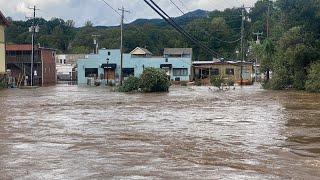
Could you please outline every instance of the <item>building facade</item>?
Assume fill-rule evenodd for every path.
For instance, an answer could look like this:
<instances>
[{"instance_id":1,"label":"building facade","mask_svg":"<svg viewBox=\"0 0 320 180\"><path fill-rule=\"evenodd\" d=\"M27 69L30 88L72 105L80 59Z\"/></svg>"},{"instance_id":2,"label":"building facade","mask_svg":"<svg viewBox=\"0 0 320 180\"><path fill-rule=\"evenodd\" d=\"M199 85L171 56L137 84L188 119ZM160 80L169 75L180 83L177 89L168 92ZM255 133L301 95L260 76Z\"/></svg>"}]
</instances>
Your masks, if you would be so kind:
<instances>
[{"instance_id":1,"label":"building facade","mask_svg":"<svg viewBox=\"0 0 320 180\"><path fill-rule=\"evenodd\" d=\"M0 74L4 74L6 73L6 69L5 54L5 29L9 24L9 23L5 17L1 12L0 10Z\"/></svg>"},{"instance_id":2,"label":"building facade","mask_svg":"<svg viewBox=\"0 0 320 180\"><path fill-rule=\"evenodd\" d=\"M77 77L76 67L78 59L84 59L86 55L82 54L58 54L60 55L56 55L56 62L57 80L60 81L76 81Z\"/></svg>"},{"instance_id":3,"label":"building facade","mask_svg":"<svg viewBox=\"0 0 320 180\"><path fill-rule=\"evenodd\" d=\"M8 70L10 70L11 76L15 78L18 86L29 85L31 84L31 67L32 45L28 44L18 45L13 44L11 45L6 45L6 62ZM37 45L34 48L35 52L35 56L33 66L34 73L33 84L39 86L52 85L56 83L56 69L55 56L56 50L54 49L41 47Z\"/></svg>"},{"instance_id":4,"label":"building facade","mask_svg":"<svg viewBox=\"0 0 320 180\"><path fill-rule=\"evenodd\" d=\"M194 79L199 79L203 80L204 83L208 84L210 81L211 77L215 76L219 76L225 79L233 80L236 84L241 84L241 80L243 85L244 84L245 84L249 85L253 83L254 79L254 72L253 63L247 62L222 61L216 60L214 61L197 61L193 62L193 71ZM241 78L241 70L242 72L242 81Z\"/></svg>"},{"instance_id":5,"label":"building facade","mask_svg":"<svg viewBox=\"0 0 320 180\"><path fill-rule=\"evenodd\" d=\"M123 54L123 68L122 70L124 79L132 75L133 76L138 77L142 74L144 69L150 67L162 69L166 72L171 81L191 81L192 49L188 49L188 52L185 52L180 49L170 49L176 54L167 54L163 56L159 57L153 56L151 52L143 48L138 47L127 54ZM109 82L116 83L120 82L120 76L121 54L119 49L101 49L98 54L93 54L89 55L84 59L80 59L77 64L78 78L78 85L87 85L92 79L96 79L101 80L102 84L108 84ZM180 51L180 56L178 55Z\"/></svg>"}]
</instances>

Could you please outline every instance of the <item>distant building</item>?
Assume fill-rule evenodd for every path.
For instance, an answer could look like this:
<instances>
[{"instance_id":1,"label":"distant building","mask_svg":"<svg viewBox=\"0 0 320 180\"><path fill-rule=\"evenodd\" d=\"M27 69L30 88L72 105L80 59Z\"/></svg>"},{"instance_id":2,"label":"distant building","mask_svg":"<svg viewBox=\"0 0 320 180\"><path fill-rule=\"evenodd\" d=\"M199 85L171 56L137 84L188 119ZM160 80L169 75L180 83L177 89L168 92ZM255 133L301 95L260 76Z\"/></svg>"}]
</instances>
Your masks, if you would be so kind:
<instances>
[{"instance_id":1,"label":"distant building","mask_svg":"<svg viewBox=\"0 0 320 180\"><path fill-rule=\"evenodd\" d=\"M191 79L192 49L189 49L188 52L181 53L180 49L175 49L167 48L167 54L159 57L153 56L151 52L144 48L137 47L132 51L128 54L124 54L123 61L123 73L124 79L132 75L138 77L140 76L145 68L151 67L155 68L162 69L167 73L168 77L171 81L190 81ZM98 54L90 54L87 58L79 60L77 65L78 73L78 85L85 85L89 83L93 79L100 79L103 84L110 82L116 83L120 81L120 59L121 55L119 49L101 49ZM177 51L180 55L178 56Z\"/></svg>"},{"instance_id":2,"label":"distant building","mask_svg":"<svg viewBox=\"0 0 320 180\"><path fill-rule=\"evenodd\" d=\"M6 60L7 68L11 70L11 75L15 78L18 85L30 85L31 80L30 75L31 77L31 63L32 45L28 44L24 44L18 45L14 44L12 45L6 45ZM42 86L45 85L51 85L56 83L56 69L55 56L56 50L54 49L41 47L37 45L33 48L35 49L34 72L34 85Z\"/></svg>"},{"instance_id":3,"label":"distant building","mask_svg":"<svg viewBox=\"0 0 320 180\"><path fill-rule=\"evenodd\" d=\"M152 57L153 55L150 51L145 48L142 48L138 47L134 49L134 50L130 52L132 58L133 57Z\"/></svg>"},{"instance_id":4,"label":"distant building","mask_svg":"<svg viewBox=\"0 0 320 180\"><path fill-rule=\"evenodd\" d=\"M215 60L213 61L197 61L193 62L193 69L194 79L202 79L205 83L209 83L212 76L219 76L225 79L233 80L236 83L240 84L241 82L241 66L242 68L242 83L245 84L252 84L254 79L253 80L254 74L253 63L248 62L244 62L224 61Z\"/></svg>"},{"instance_id":5,"label":"distant building","mask_svg":"<svg viewBox=\"0 0 320 180\"><path fill-rule=\"evenodd\" d=\"M187 58L192 58L192 48L165 48L164 51L164 56L170 58L174 57Z\"/></svg>"},{"instance_id":6,"label":"distant building","mask_svg":"<svg viewBox=\"0 0 320 180\"><path fill-rule=\"evenodd\" d=\"M58 54L60 55L56 55L56 62L57 80L60 81L76 81L77 74L76 70L77 60L80 59L84 59L86 55L82 54Z\"/></svg>"},{"instance_id":7,"label":"distant building","mask_svg":"<svg viewBox=\"0 0 320 180\"><path fill-rule=\"evenodd\" d=\"M5 29L9 24L8 20L5 17L1 12L0 10L0 74L5 74L6 72L5 54Z\"/></svg>"}]
</instances>

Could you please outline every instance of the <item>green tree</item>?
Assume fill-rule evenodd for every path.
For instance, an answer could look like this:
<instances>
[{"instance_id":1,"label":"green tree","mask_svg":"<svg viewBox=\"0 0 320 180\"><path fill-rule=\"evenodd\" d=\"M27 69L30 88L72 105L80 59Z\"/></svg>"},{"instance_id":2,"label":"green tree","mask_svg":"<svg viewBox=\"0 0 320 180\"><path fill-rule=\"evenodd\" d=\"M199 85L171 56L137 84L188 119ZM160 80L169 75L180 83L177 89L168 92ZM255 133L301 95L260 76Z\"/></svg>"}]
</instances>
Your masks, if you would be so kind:
<instances>
[{"instance_id":1,"label":"green tree","mask_svg":"<svg viewBox=\"0 0 320 180\"><path fill-rule=\"evenodd\" d=\"M166 74L163 70L154 68L146 68L140 78L140 86L143 92L169 92L170 82L167 75Z\"/></svg>"},{"instance_id":2,"label":"green tree","mask_svg":"<svg viewBox=\"0 0 320 180\"><path fill-rule=\"evenodd\" d=\"M320 93L320 61L319 61L312 64L309 70L308 78L306 84L306 90L310 92L313 92Z\"/></svg>"},{"instance_id":3,"label":"green tree","mask_svg":"<svg viewBox=\"0 0 320 180\"><path fill-rule=\"evenodd\" d=\"M223 78L219 76L212 76L210 80L212 85L218 88L219 88L220 91L222 87L222 85L224 82Z\"/></svg>"},{"instance_id":4,"label":"green tree","mask_svg":"<svg viewBox=\"0 0 320 180\"><path fill-rule=\"evenodd\" d=\"M309 67L310 60L308 51L312 49L308 46L308 42L306 42L306 37L305 33L301 27L294 27L284 34L284 35L279 41L279 53L283 54L282 58L286 60L280 60L282 59L278 60L288 64L287 68L289 72L288 73L291 71L292 77L293 82L292 83L293 87L300 90L304 89L307 74L306 69L308 65Z\"/></svg>"},{"instance_id":5,"label":"green tree","mask_svg":"<svg viewBox=\"0 0 320 180\"><path fill-rule=\"evenodd\" d=\"M93 27L93 23L89 20L88 19L85 23L85 27Z\"/></svg>"},{"instance_id":6,"label":"green tree","mask_svg":"<svg viewBox=\"0 0 320 180\"><path fill-rule=\"evenodd\" d=\"M119 91L122 92L129 92L138 91L138 90L140 86L140 79L136 77L132 76L130 76L127 80L126 79L121 87L119 87Z\"/></svg>"}]
</instances>

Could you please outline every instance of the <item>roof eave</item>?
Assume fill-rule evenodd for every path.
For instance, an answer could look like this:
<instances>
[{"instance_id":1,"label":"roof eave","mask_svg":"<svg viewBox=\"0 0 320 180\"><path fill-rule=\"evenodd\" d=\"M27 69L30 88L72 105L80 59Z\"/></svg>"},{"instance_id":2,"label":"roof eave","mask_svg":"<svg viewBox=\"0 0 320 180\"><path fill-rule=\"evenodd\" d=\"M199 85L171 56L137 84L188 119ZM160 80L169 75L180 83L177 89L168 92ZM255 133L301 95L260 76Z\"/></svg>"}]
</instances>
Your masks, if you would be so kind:
<instances>
[{"instance_id":1,"label":"roof eave","mask_svg":"<svg viewBox=\"0 0 320 180\"><path fill-rule=\"evenodd\" d=\"M5 25L7 28L10 24L10 23L4 15L3 15L1 11L0 12L0 18L4 26Z\"/></svg>"}]
</instances>

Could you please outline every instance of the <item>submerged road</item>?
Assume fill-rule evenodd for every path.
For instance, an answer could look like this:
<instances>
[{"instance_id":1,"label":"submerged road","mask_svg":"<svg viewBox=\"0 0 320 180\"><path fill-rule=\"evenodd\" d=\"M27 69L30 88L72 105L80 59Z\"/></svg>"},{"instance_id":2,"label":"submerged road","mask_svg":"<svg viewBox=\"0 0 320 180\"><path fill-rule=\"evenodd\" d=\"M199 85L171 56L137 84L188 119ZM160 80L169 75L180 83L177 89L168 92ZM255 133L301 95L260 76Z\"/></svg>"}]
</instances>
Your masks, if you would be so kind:
<instances>
[{"instance_id":1,"label":"submerged road","mask_svg":"<svg viewBox=\"0 0 320 180\"><path fill-rule=\"evenodd\" d=\"M0 179L145 179L318 179L320 175L320 95L300 92L288 92L266 91L257 86L246 87L226 92L212 92L206 87L172 87L170 93L158 94L125 94L114 92L101 88L88 88L61 85L54 87L46 87L33 90L22 90L16 89L0 91Z\"/></svg>"}]
</instances>

